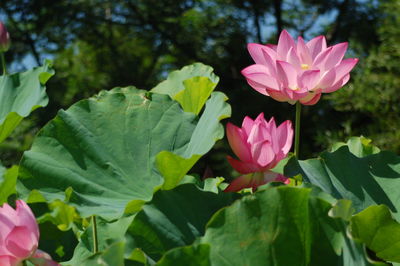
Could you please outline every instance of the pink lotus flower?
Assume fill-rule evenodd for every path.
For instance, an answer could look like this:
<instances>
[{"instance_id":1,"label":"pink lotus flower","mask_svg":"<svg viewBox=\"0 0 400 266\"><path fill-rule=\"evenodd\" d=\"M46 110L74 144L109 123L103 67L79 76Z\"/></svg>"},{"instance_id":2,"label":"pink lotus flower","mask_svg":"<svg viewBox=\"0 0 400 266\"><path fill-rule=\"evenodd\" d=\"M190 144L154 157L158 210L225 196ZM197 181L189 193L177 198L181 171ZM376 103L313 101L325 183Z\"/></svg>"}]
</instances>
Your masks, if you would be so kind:
<instances>
[{"instance_id":1,"label":"pink lotus flower","mask_svg":"<svg viewBox=\"0 0 400 266\"><path fill-rule=\"evenodd\" d=\"M59 265L51 260L49 255L39 250L37 250L39 237L39 230L34 216L28 205L23 200L17 200L16 205L16 211L6 203L0 209L0 265L5 266L17 266L22 265L22 262L27 259L31 260L31 258L34 265L48 266Z\"/></svg>"},{"instance_id":2,"label":"pink lotus flower","mask_svg":"<svg viewBox=\"0 0 400 266\"><path fill-rule=\"evenodd\" d=\"M0 22L0 52L4 52L8 51L10 44L10 37L8 32L6 28L2 22Z\"/></svg>"},{"instance_id":3,"label":"pink lotus flower","mask_svg":"<svg viewBox=\"0 0 400 266\"><path fill-rule=\"evenodd\" d=\"M243 175L235 179L224 191L238 191L244 188L250 187L254 189L261 185L272 181L289 182L289 179L279 174L270 171L280 161L286 157L292 145L293 135L293 130L291 121L287 120L277 128L273 117L268 123L264 118L264 114L262 112L254 121L250 118L246 116L242 124L242 129L230 123L227 124L227 137L230 145L233 151L240 160L237 160L229 156L227 157L228 161L234 169Z\"/></svg>"},{"instance_id":4,"label":"pink lotus flower","mask_svg":"<svg viewBox=\"0 0 400 266\"><path fill-rule=\"evenodd\" d=\"M319 36L305 43L302 37L298 37L297 44L287 31L283 30L281 34L277 45L264 45L253 43L248 44L248 51L256 64L250 66L242 70L242 73L251 87L263 94L269 96L278 101L294 104L297 100L306 105L313 105L318 102L322 93L329 93L337 90L343 86L349 81L350 75L349 73L359 60L355 58L343 59L348 43L341 43L328 47L324 36Z\"/></svg>"}]
</instances>

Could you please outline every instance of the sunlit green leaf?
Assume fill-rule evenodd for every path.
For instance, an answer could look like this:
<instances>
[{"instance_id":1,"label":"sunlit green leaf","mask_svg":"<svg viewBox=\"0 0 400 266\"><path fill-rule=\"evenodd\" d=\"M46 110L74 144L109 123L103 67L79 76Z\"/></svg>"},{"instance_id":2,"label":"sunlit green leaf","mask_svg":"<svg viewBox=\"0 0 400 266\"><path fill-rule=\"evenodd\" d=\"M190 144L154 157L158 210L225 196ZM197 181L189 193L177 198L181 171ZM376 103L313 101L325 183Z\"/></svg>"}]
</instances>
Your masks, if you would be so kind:
<instances>
[{"instance_id":1,"label":"sunlit green leaf","mask_svg":"<svg viewBox=\"0 0 400 266\"><path fill-rule=\"evenodd\" d=\"M158 169L161 172L165 179L165 183L163 185L163 189L170 189L176 186L192 166L196 163L199 158L211 149L215 142L224 136L224 127L218 122L230 116L231 112L231 106L226 102L227 98L224 93L214 92L211 97L207 102L206 107L197 125L185 150L181 154L181 156L168 151L164 151L157 155L156 162Z\"/></svg>"},{"instance_id":2,"label":"sunlit green leaf","mask_svg":"<svg viewBox=\"0 0 400 266\"><path fill-rule=\"evenodd\" d=\"M394 220L390 211L387 206L380 205L378 206L371 206L351 218L351 233L353 237L360 240L380 258L387 261L396 262L400 263L400 224L395 220Z\"/></svg>"},{"instance_id":3,"label":"sunlit green leaf","mask_svg":"<svg viewBox=\"0 0 400 266\"><path fill-rule=\"evenodd\" d=\"M44 66L33 69L26 72L0 76L0 142L7 138L14 129L21 121L25 117L27 117L30 113L36 109L47 105L48 101L45 84L50 77L54 75L54 71L51 67L51 63L47 60Z\"/></svg>"}]
</instances>

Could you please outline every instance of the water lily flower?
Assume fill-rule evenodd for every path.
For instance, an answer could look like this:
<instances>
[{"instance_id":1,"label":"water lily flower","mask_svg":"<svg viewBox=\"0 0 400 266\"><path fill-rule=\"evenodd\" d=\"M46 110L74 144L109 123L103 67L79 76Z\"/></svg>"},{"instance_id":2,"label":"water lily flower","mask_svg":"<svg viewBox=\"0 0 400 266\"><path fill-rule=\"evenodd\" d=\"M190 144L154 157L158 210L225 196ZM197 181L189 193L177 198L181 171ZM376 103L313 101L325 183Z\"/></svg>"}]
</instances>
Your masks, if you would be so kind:
<instances>
[{"instance_id":1,"label":"water lily flower","mask_svg":"<svg viewBox=\"0 0 400 266\"><path fill-rule=\"evenodd\" d=\"M289 179L279 174L269 171L274 167L283 159L286 157L292 145L293 137L293 130L291 121L287 120L278 127L277 127L273 116L268 122L264 119L264 115L262 112L254 121L250 118L246 116L242 122L242 129L230 123L227 124L227 137L230 145L233 151L239 160L235 159L230 156L227 156L228 161L235 170L243 175L235 179L224 191L238 191L244 188L251 188L255 189L259 186L272 181L278 181L288 183Z\"/></svg>"},{"instance_id":2,"label":"water lily flower","mask_svg":"<svg viewBox=\"0 0 400 266\"><path fill-rule=\"evenodd\" d=\"M1 21L0 23L0 52L4 52L8 51L8 50L10 46L10 37L8 32L5 26Z\"/></svg>"},{"instance_id":3,"label":"water lily flower","mask_svg":"<svg viewBox=\"0 0 400 266\"><path fill-rule=\"evenodd\" d=\"M242 70L242 73L245 77L249 85L262 94L269 96L278 101L287 102L293 104L297 101L305 105L315 105L319 100L322 93L329 93L337 90L343 86L349 81L350 77L349 73L358 62L358 58L353 58L343 59L348 46L346 42L337 44L333 46L327 47L325 36L318 36L306 43L302 37L298 37L297 44L287 31L283 30L280 35L279 40L277 45L268 44L264 45L253 43L248 44L248 50L251 56L256 63Z\"/></svg>"},{"instance_id":4,"label":"water lily flower","mask_svg":"<svg viewBox=\"0 0 400 266\"><path fill-rule=\"evenodd\" d=\"M6 203L0 208L0 265L5 266L20 266L24 260L30 260L34 265L47 266L55 266L59 264L51 260L50 256L42 251L38 250L39 229L34 216L28 205L23 200L17 200L15 210Z\"/></svg>"}]
</instances>

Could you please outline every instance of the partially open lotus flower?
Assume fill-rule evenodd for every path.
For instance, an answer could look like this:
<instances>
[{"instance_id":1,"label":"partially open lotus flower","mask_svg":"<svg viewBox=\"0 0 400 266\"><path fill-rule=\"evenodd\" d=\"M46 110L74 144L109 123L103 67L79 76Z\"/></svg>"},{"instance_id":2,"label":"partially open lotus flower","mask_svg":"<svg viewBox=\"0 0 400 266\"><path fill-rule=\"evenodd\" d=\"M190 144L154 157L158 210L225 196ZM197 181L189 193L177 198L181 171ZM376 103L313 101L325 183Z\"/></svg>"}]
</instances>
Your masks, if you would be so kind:
<instances>
[{"instance_id":1,"label":"partially open lotus flower","mask_svg":"<svg viewBox=\"0 0 400 266\"><path fill-rule=\"evenodd\" d=\"M256 63L242 70L242 73L251 87L263 94L269 96L278 101L287 102L293 104L297 101L305 105L313 105L317 103L320 98L322 93L329 93L337 90L346 84L349 80L351 71L359 60L355 58L343 59L348 45L347 43L340 43L333 46L327 47L325 36L319 36L305 43L302 37L298 37L297 44L285 29L281 34L277 45L264 45L253 43L248 44L248 50L251 56Z\"/></svg>"},{"instance_id":2,"label":"partially open lotus flower","mask_svg":"<svg viewBox=\"0 0 400 266\"><path fill-rule=\"evenodd\" d=\"M4 204L0 209L0 266L17 266L22 265L22 262L29 259L34 265L47 266L55 266L59 264L51 260L50 256L42 251L38 250L39 233L39 229L34 216L28 205L23 200L17 200L15 210L7 204Z\"/></svg>"},{"instance_id":3,"label":"partially open lotus flower","mask_svg":"<svg viewBox=\"0 0 400 266\"><path fill-rule=\"evenodd\" d=\"M277 128L274 118L267 122L264 118L264 114L262 113L253 121L250 117L245 117L242 124L242 129L230 123L227 124L227 135L229 143L233 151L239 160L233 158L229 156L227 157L229 162L235 170L243 175L237 178L227 187L225 191L238 191L244 188L256 188L261 185L272 181L289 182L287 178L269 170L277 165L280 161L286 157L292 145L293 135L293 130L291 121L287 120Z\"/></svg>"}]
</instances>

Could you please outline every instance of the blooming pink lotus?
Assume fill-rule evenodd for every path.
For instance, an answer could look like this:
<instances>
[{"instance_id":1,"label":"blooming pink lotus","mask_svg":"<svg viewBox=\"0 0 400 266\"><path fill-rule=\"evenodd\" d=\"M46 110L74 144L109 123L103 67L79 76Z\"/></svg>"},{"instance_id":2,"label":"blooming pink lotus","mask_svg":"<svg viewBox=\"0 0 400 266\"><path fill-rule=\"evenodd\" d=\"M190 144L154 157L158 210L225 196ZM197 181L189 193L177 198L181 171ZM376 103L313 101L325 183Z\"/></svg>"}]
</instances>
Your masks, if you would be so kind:
<instances>
[{"instance_id":1,"label":"blooming pink lotus","mask_svg":"<svg viewBox=\"0 0 400 266\"><path fill-rule=\"evenodd\" d=\"M10 43L10 37L8 32L6 28L2 22L0 22L0 52L5 52L9 49Z\"/></svg>"},{"instance_id":2,"label":"blooming pink lotus","mask_svg":"<svg viewBox=\"0 0 400 266\"><path fill-rule=\"evenodd\" d=\"M329 93L337 90L346 84L349 80L351 71L359 60L355 58L343 59L348 45L347 43L340 43L333 46L327 47L325 36L319 36L305 43L302 37L299 36L296 44L291 35L284 29L281 34L277 45L264 45L253 43L248 44L248 51L256 64L250 66L242 70L242 73L251 87L263 94L269 96L278 101L287 102L293 104L297 101L305 105L313 105L318 102L322 93Z\"/></svg>"},{"instance_id":3,"label":"blooming pink lotus","mask_svg":"<svg viewBox=\"0 0 400 266\"><path fill-rule=\"evenodd\" d=\"M243 175L235 179L224 191L238 191L244 188L256 188L261 185L273 181L279 181L287 183L289 180L285 177L269 170L279 164L277 163L286 157L292 145L293 135L293 130L291 121L287 120L278 127L276 125L273 117L268 123L264 118L264 114L262 112L254 121L250 118L246 116L242 124L242 129L230 123L227 124L227 135L229 143L233 151L240 160L237 160L229 156L227 158L233 168Z\"/></svg>"},{"instance_id":4,"label":"blooming pink lotus","mask_svg":"<svg viewBox=\"0 0 400 266\"><path fill-rule=\"evenodd\" d=\"M37 249L39 237L39 230L34 216L28 205L23 200L17 200L16 205L16 211L6 203L0 209L0 266L20 266L24 260L29 259L34 265L47 266L55 266L59 264L51 260L49 255Z\"/></svg>"}]
</instances>

